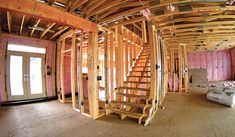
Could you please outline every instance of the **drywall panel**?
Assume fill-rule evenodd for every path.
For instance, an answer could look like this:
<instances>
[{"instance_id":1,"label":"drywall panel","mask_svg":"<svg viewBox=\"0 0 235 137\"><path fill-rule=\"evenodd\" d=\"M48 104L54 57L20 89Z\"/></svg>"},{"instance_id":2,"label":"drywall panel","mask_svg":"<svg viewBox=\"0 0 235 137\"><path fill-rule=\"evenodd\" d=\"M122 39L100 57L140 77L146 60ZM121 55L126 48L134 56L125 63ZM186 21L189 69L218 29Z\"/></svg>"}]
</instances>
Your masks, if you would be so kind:
<instances>
[{"instance_id":1,"label":"drywall panel","mask_svg":"<svg viewBox=\"0 0 235 137\"><path fill-rule=\"evenodd\" d=\"M7 43L18 44L30 46L39 47L43 47L47 49L46 57L47 61L45 62L47 62L46 66L49 68L51 68L51 71L49 75L47 75L47 80L46 78L47 83L46 86L47 92L47 96L55 96L55 73L55 43L50 41L43 40L31 38L23 37L12 35L4 35L4 34L0 36L0 59L1 63L0 68L0 101L7 101L2 99L5 91L5 70L4 72L5 66L5 62L6 64L5 58L5 54L4 54L6 50L5 50L7 46Z\"/></svg>"},{"instance_id":2,"label":"drywall panel","mask_svg":"<svg viewBox=\"0 0 235 137\"><path fill-rule=\"evenodd\" d=\"M232 63L231 55L231 51L229 50L222 50L224 51L219 51L201 52L189 52L188 55L188 59L189 69L207 69L207 77L208 81L213 81L228 80L232 78L232 70L231 61ZM235 51L234 52L235 54ZM235 58L234 59L235 61Z\"/></svg>"}]
</instances>

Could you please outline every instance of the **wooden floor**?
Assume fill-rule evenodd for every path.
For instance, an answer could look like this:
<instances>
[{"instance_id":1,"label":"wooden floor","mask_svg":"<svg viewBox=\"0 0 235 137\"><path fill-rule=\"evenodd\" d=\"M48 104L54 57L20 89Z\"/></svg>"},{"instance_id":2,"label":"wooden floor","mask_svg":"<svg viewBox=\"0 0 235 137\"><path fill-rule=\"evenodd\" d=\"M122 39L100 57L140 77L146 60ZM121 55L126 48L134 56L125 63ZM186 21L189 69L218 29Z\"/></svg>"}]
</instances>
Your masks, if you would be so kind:
<instances>
[{"instance_id":1,"label":"wooden floor","mask_svg":"<svg viewBox=\"0 0 235 137\"><path fill-rule=\"evenodd\" d=\"M135 120L127 119L121 121L119 117L115 115L106 116L95 121L72 110L71 104L62 104L57 101L52 101L48 102L14 106L6 107L0 107L0 137L7 137L11 136L22 137L44 137L48 136L53 137L112 137L144 136L151 137L153 136L158 137L229 137L235 137L235 109L226 107L210 102L206 100L205 91L197 89L190 93L182 96L176 93L168 93L168 94L164 101L164 105L165 109L160 109L150 125L146 127L138 125Z\"/></svg>"}]
</instances>

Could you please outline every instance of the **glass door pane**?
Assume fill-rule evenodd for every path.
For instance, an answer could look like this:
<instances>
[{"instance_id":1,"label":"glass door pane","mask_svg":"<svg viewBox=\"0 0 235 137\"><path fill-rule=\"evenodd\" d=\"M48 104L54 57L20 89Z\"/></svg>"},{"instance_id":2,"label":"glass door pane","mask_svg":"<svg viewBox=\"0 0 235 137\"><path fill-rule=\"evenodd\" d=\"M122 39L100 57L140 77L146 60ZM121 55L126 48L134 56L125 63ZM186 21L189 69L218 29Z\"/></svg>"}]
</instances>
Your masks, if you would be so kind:
<instances>
[{"instance_id":1,"label":"glass door pane","mask_svg":"<svg viewBox=\"0 0 235 137\"><path fill-rule=\"evenodd\" d=\"M23 56L19 56L11 55L10 58L10 88L11 96L15 96L24 95L23 82Z\"/></svg>"},{"instance_id":2,"label":"glass door pane","mask_svg":"<svg viewBox=\"0 0 235 137\"><path fill-rule=\"evenodd\" d=\"M30 74L29 72L30 80L30 90L31 94L39 94L43 93L43 87L42 82L43 84L42 75L43 77L42 72L42 58L38 57L30 57Z\"/></svg>"}]
</instances>

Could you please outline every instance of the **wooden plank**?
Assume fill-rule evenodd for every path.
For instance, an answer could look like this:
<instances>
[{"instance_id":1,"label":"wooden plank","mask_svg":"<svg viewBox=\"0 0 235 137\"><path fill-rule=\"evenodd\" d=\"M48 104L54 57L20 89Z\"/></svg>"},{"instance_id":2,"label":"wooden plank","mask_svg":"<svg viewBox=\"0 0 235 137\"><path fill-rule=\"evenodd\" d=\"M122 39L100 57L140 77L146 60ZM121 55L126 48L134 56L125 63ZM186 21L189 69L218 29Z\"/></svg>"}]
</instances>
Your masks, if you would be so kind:
<instances>
[{"instance_id":1,"label":"wooden plank","mask_svg":"<svg viewBox=\"0 0 235 137\"><path fill-rule=\"evenodd\" d=\"M117 26L121 26L125 25L130 24L141 21L146 20L146 18L144 17L140 17L132 19L126 21L120 22L117 24L115 24L109 27L113 28Z\"/></svg>"},{"instance_id":2,"label":"wooden plank","mask_svg":"<svg viewBox=\"0 0 235 137\"><path fill-rule=\"evenodd\" d=\"M8 29L9 33L11 33L12 25L12 18L10 13L8 11L7 14L7 19Z\"/></svg>"},{"instance_id":3,"label":"wooden plank","mask_svg":"<svg viewBox=\"0 0 235 137\"><path fill-rule=\"evenodd\" d=\"M64 11L59 9L52 6L46 5L35 1L23 0L15 0L11 0L11 2L8 1L10 0L0 0L0 9L5 10L17 12L33 17L41 19L46 20L49 22L54 22L57 24L68 26L75 29L82 29L87 31L96 32L98 31L97 26L96 24L86 20L74 14L68 12L64 12Z\"/></svg>"},{"instance_id":4,"label":"wooden plank","mask_svg":"<svg viewBox=\"0 0 235 137\"><path fill-rule=\"evenodd\" d=\"M129 72L129 68L128 55L129 55L128 50L129 46L128 48L128 42L126 39L125 44L125 76L127 76Z\"/></svg>"},{"instance_id":5,"label":"wooden plank","mask_svg":"<svg viewBox=\"0 0 235 137\"><path fill-rule=\"evenodd\" d=\"M51 40L62 33L63 32L69 28L70 27L65 26L60 30L58 31L49 38L49 40Z\"/></svg>"},{"instance_id":6,"label":"wooden plank","mask_svg":"<svg viewBox=\"0 0 235 137\"><path fill-rule=\"evenodd\" d=\"M112 7L116 6L117 5L126 1L129 1L127 0L122 0L124 1L116 0L112 0L114 1L107 2L104 4L100 6L94 10L90 13L89 12L88 16L92 16L96 14L96 15L104 12L105 11L106 11ZM113 11L112 9L111 11Z\"/></svg>"},{"instance_id":7,"label":"wooden plank","mask_svg":"<svg viewBox=\"0 0 235 137\"><path fill-rule=\"evenodd\" d=\"M145 44L146 42L147 44L147 36L146 25L145 21L142 21L142 38Z\"/></svg>"},{"instance_id":8,"label":"wooden plank","mask_svg":"<svg viewBox=\"0 0 235 137\"><path fill-rule=\"evenodd\" d=\"M120 60L121 60L120 57L120 50L119 52L120 48L119 49L120 45L120 41L119 38L120 40L118 33L118 27L116 27L115 30L115 60L116 74L116 87L120 87L121 85L121 77L118 76L121 76L121 68L120 63L121 65Z\"/></svg>"},{"instance_id":9,"label":"wooden plank","mask_svg":"<svg viewBox=\"0 0 235 137\"><path fill-rule=\"evenodd\" d=\"M149 31L148 30L149 34L149 45L151 50L150 51L150 62L151 66L150 64L151 68L151 79L150 94L150 99L151 99L155 100L157 95L156 94L156 55L155 50L156 52L155 48L156 48L155 44L156 46L155 39L155 28L152 22L147 22L149 23L148 25L149 29L148 27Z\"/></svg>"},{"instance_id":10,"label":"wooden plank","mask_svg":"<svg viewBox=\"0 0 235 137\"><path fill-rule=\"evenodd\" d=\"M81 0L74 2L73 5L72 4L69 11L71 12L75 10L76 9L81 6L89 0Z\"/></svg>"},{"instance_id":11,"label":"wooden plank","mask_svg":"<svg viewBox=\"0 0 235 137\"><path fill-rule=\"evenodd\" d=\"M84 39L83 35L84 37L84 33L85 32L81 31L80 40L79 56L79 75L78 73L79 77L79 105L81 113L84 113L84 102L83 87L83 75L82 71L83 65L82 66L83 62L83 45Z\"/></svg>"},{"instance_id":12,"label":"wooden plank","mask_svg":"<svg viewBox=\"0 0 235 137\"><path fill-rule=\"evenodd\" d=\"M76 34L75 32L72 36L71 52L71 83L72 99L72 103L73 109L76 109L77 107L76 95L77 87L77 53L76 38Z\"/></svg>"},{"instance_id":13,"label":"wooden plank","mask_svg":"<svg viewBox=\"0 0 235 137\"><path fill-rule=\"evenodd\" d=\"M88 41L88 53L87 60L88 58L87 62L88 70L88 84L89 82L88 91L89 108L90 116L94 119L95 119L99 117L99 113L98 98L98 87L97 74L98 56L98 34L93 32L89 32Z\"/></svg>"},{"instance_id":14,"label":"wooden plank","mask_svg":"<svg viewBox=\"0 0 235 137\"><path fill-rule=\"evenodd\" d=\"M65 49L65 39L62 39L61 51L60 64L60 72L61 86L61 94L62 98L61 99L62 103L65 103L65 94L64 79L64 59L63 52Z\"/></svg>"},{"instance_id":15,"label":"wooden plank","mask_svg":"<svg viewBox=\"0 0 235 137\"><path fill-rule=\"evenodd\" d=\"M38 25L40 23L41 19L38 19L34 25L31 31L30 36L31 38L33 34L35 30L35 29Z\"/></svg>"},{"instance_id":16,"label":"wooden plank","mask_svg":"<svg viewBox=\"0 0 235 137\"><path fill-rule=\"evenodd\" d=\"M40 38L40 39L44 37L43 36L55 25L55 23L51 23L44 31L44 32L41 33Z\"/></svg>"},{"instance_id":17,"label":"wooden plank","mask_svg":"<svg viewBox=\"0 0 235 137\"><path fill-rule=\"evenodd\" d=\"M85 14L87 14L87 17L92 16L88 13L90 13L99 6L107 0L100 0L98 1L94 4L89 7L85 10Z\"/></svg>"},{"instance_id":18,"label":"wooden plank","mask_svg":"<svg viewBox=\"0 0 235 137\"><path fill-rule=\"evenodd\" d=\"M129 49L130 47L129 51L130 49L130 56L129 54L130 60L129 58L130 62L130 66L129 66L131 69L133 62L133 46L131 41L129 44ZM129 36L132 42L133 37L132 33L129 33Z\"/></svg>"},{"instance_id":19,"label":"wooden plank","mask_svg":"<svg viewBox=\"0 0 235 137\"><path fill-rule=\"evenodd\" d=\"M138 12L146 8L148 8L148 5L144 5L146 6L141 6L128 10L121 12L120 13L109 16L99 21L98 23L104 22L108 22L117 18L125 16L131 14Z\"/></svg>"},{"instance_id":20,"label":"wooden plank","mask_svg":"<svg viewBox=\"0 0 235 137\"><path fill-rule=\"evenodd\" d=\"M22 17L20 28L19 35L23 34L22 33L23 28L24 24L25 16L24 14Z\"/></svg>"}]
</instances>

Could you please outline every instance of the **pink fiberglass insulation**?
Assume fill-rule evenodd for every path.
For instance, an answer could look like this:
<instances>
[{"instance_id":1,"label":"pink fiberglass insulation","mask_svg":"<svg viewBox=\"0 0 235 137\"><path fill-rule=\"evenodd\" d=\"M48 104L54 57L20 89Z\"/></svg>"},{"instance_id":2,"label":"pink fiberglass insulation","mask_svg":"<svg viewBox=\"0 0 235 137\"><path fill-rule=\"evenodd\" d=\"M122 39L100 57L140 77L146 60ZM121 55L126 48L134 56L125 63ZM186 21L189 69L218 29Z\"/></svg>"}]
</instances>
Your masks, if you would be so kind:
<instances>
[{"instance_id":1,"label":"pink fiberglass insulation","mask_svg":"<svg viewBox=\"0 0 235 137\"><path fill-rule=\"evenodd\" d=\"M229 80L233 77L231 76L235 73L232 74L232 68L233 68L231 64L234 64L232 63L233 51L235 54L235 51L226 50L222 50L222 51L196 52L189 52L188 55L188 59L189 69L207 69L207 74L208 72L207 79L210 81L214 81ZM235 55L234 57L234 62L235 60Z\"/></svg>"},{"instance_id":2,"label":"pink fiberglass insulation","mask_svg":"<svg viewBox=\"0 0 235 137\"><path fill-rule=\"evenodd\" d=\"M171 74L169 74L168 77L168 82L170 91L173 91L173 78Z\"/></svg>"},{"instance_id":3,"label":"pink fiberglass insulation","mask_svg":"<svg viewBox=\"0 0 235 137\"><path fill-rule=\"evenodd\" d=\"M232 71L231 69L232 73L231 71L233 80L235 80L235 48L234 48L232 49L231 50L231 57L232 61L231 63Z\"/></svg>"}]
</instances>

